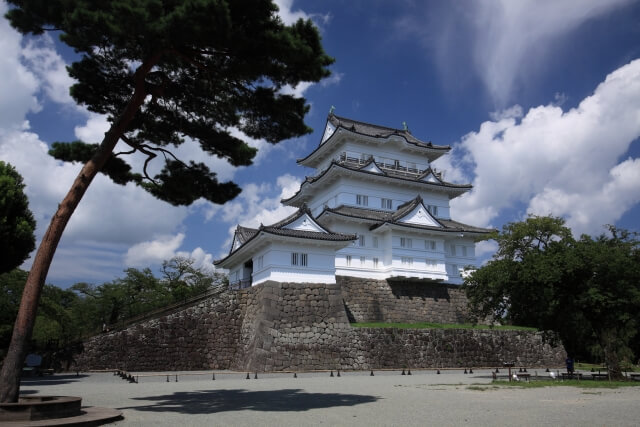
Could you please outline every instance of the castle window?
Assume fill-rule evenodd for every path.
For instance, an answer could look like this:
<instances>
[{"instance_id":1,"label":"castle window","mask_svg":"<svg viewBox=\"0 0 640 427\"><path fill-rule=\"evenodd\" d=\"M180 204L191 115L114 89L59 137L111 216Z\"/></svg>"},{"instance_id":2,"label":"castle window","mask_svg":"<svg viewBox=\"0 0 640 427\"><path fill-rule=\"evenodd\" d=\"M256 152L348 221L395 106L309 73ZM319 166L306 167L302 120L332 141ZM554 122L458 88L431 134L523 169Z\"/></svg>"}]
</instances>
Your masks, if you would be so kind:
<instances>
[{"instance_id":1,"label":"castle window","mask_svg":"<svg viewBox=\"0 0 640 427\"><path fill-rule=\"evenodd\" d=\"M300 265L303 266L307 266L308 264L308 254L304 253L301 253L300 256Z\"/></svg>"},{"instance_id":2,"label":"castle window","mask_svg":"<svg viewBox=\"0 0 640 427\"><path fill-rule=\"evenodd\" d=\"M365 235L359 235L358 240L358 244L360 247L364 247L365 245Z\"/></svg>"},{"instance_id":3,"label":"castle window","mask_svg":"<svg viewBox=\"0 0 640 427\"><path fill-rule=\"evenodd\" d=\"M400 237L400 246L403 248L412 248L412 239L410 238L406 238L402 237L401 239Z\"/></svg>"},{"instance_id":4,"label":"castle window","mask_svg":"<svg viewBox=\"0 0 640 427\"><path fill-rule=\"evenodd\" d=\"M372 243L374 248L378 248L378 237L373 237L373 239Z\"/></svg>"},{"instance_id":5,"label":"castle window","mask_svg":"<svg viewBox=\"0 0 640 427\"><path fill-rule=\"evenodd\" d=\"M368 196L364 195L357 195L356 198L356 204L359 205L364 206L368 206Z\"/></svg>"},{"instance_id":6,"label":"castle window","mask_svg":"<svg viewBox=\"0 0 640 427\"><path fill-rule=\"evenodd\" d=\"M407 267L411 267L413 263L413 258L409 257L401 257L401 262L403 266Z\"/></svg>"},{"instance_id":7,"label":"castle window","mask_svg":"<svg viewBox=\"0 0 640 427\"><path fill-rule=\"evenodd\" d=\"M436 249L436 242L432 240L425 240L425 249L433 251L437 250Z\"/></svg>"},{"instance_id":8,"label":"castle window","mask_svg":"<svg viewBox=\"0 0 640 427\"><path fill-rule=\"evenodd\" d=\"M467 247L465 246L460 247L462 248L462 255L463 257L467 257Z\"/></svg>"},{"instance_id":9,"label":"castle window","mask_svg":"<svg viewBox=\"0 0 640 427\"><path fill-rule=\"evenodd\" d=\"M375 269L377 269L379 264L379 259L376 257L374 257L373 260L373 265Z\"/></svg>"},{"instance_id":10,"label":"castle window","mask_svg":"<svg viewBox=\"0 0 640 427\"><path fill-rule=\"evenodd\" d=\"M382 198L381 201L381 208L391 210L392 208L392 200L390 199Z\"/></svg>"},{"instance_id":11,"label":"castle window","mask_svg":"<svg viewBox=\"0 0 640 427\"><path fill-rule=\"evenodd\" d=\"M438 215L438 206L432 205L427 205L427 210L430 212L432 216L437 217Z\"/></svg>"},{"instance_id":12,"label":"castle window","mask_svg":"<svg viewBox=\"0 0 640 427\"><path fill-rule=\"evenodd\" d=\"M351 255L347 255L346 258L346 264L347 266L351 266L352 261L352 257Z\"/></svg>"}]
</instances>

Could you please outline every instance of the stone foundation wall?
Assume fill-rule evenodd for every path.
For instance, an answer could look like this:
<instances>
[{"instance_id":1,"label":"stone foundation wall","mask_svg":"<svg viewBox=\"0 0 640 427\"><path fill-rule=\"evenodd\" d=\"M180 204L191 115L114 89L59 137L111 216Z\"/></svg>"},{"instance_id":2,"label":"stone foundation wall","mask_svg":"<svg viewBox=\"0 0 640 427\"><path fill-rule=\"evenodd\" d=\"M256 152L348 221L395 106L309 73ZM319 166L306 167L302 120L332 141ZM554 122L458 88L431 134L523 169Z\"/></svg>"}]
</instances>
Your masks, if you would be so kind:
<instances>
[{"instance_id":1,"label":"stone foundation wall","mask_svg":"<svg viewBox=\"0 0 640 427\"><path fill-rule=\"evenodd\" d=\"M84 351L76 359L76 365L82 369L120 369L136 371L172 370L225 369L234 367L237 361L241 327L247 299L247 291L235 292L226 291L172 313L136 324L123 329L97 335L83 343Z\"/></svg>"},{"instance_id":2,"label":"stone foundation wall","mask_svg":"<svg viewBox=\"0 0 640 427\"><path fill-rule=\"evenodd\" d=\"M459 288L461 286L420 281L398 281L367 279L343 276L337 276L336 281L340 285L348 315L351 321L360 322L382 322L403 323L423 322L446 323L464 323L469 321L466 294Z\"/></svg>"},{"instance_id":3,"label":"stone foundation wall","mask_svg":"<svg viewBox=\"0 0 640 427\"><path fill-rule=\"evenodd\" d=\"M345 291L343 279L337 285L266 282L247 290L236 292L228 291L153 320L148 320L122 330L96 336L84 343L85 351L76 359L80 369L122 369L136 371L161 370L236 369L262 372L269 371L327 369L350 369L501 366L504 361L513 361L520 365L545 367L562 365L566 353L562 346L553 347L543 342L541 333L515 331L351 328L345 307L352 311L363 292L352 288ZM410 304L413 299L423 299L408 292L415 288L407 284L395 289L398 301L397 307L384 313L397 316L404 301L417 312L424 313L426 309ZM456 299L446 286L432 291L444 305ZM419 318L404 319L386 316L383 321L415 321ZM435 311L442 313L456 313L452 305ZM425 295L423 306L434 306L435 297L430 301ZM443 315L447 322L460 321ZM351 280L347 286L355 286Z\"/></svg>"}]
</instances>

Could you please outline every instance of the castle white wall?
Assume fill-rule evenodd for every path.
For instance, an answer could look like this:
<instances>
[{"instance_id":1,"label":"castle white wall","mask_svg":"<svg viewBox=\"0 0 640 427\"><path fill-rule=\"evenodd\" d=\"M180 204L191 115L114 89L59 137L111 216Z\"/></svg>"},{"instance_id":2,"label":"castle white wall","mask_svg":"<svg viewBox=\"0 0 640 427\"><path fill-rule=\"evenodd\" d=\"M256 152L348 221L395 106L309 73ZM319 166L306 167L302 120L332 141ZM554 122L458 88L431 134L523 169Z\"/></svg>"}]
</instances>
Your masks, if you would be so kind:
<instances>
[{"instance_id":1,"label":"castle white wall","mask_svg":"<svg viewBox=\"0 0 640 427\"><path fill-rule=\"evenodd\" d=\"M435 192L424 190L419 190L416 186L404 185L399 181L393 181L382 183L374 183L369 179L358 179L350 177L342 177L321 190L307 203L315 217L319 215L325 205L332 208L343 205L368 208L373 209L395 211L401 205L414 199L419 195L423 200L425 205L437 206L439 218L450 219L449 196L445 193ZM366 206L357 204L357 195L365 195L369 199ZM392 200L392 209L383 209L381 202L383 198Z\"/></svg>"},{"instance_id":2,"label":"castle white wall","mask_svg":"<svg viewBox=\"0 0 640 427\"><path fill-rule=\"evenodd\" d=\"M335 283L335 249L330 246L317 246L305 244L270 243L268 246L253 256L253 267L252 286L268 280L287 282L310 283ZM298 265L292 265L292 253L298 254ZM306 255L306 266L302 265L302 254Z\"/></svg>"},{"instance_id":3,"label":"castle white wall","mask_svg":"<svg viewBox=\"0 0 640 427\"><path fill-rule=\"evenodd\" d=\"M353 137L346 137L346 142L336 147L331 156L325 158L318 167L318 170L322 170L329 166L332 160L338 160L341 153L348 153L349 157L365 160L372 156L379 163L390 163L390 161L398 160L402 164L422 170L427 169L430 164L428 155L409 151L401 151L399 147L406 147L406 142L401 137L399 141L386 140L381 144L363 142Z\"/></svg>"}]
</instances>

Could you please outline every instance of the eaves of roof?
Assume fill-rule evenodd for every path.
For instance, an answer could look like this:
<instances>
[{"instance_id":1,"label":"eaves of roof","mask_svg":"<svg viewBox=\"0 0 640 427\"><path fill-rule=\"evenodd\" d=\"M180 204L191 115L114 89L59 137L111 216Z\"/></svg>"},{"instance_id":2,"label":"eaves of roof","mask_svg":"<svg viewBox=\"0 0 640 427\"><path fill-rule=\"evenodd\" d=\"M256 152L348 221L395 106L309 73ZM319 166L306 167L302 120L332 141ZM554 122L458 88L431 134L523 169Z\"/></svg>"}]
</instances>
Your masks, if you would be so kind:
<instances>
[{"instance_id":1,"label":"eaves of roof","mask_svg":"<svg viewBox=\"0 0 640 427\"><path fill-rule=\"evenodd\" d=\"M416 138L407 130L396 129L358 121L334 115L330 113L327 119L327 123L331 123L335 127L335 131L326 141L322 142L309 154L305 157L297 160L297 164L301 164L316 154L320 150L327 150L327 148L322 148L331 146L339 129L343 129L349 132L360 135L369 137L385 139L395 135L403 138L409 144L413 146L442 154L450 151L451 147L447 146L435 145L431 142L425 142Z\"/></svg>"},{"instance_id":2,"label":"eaves of roof","mask_svg":"<svg viewBox=\"0 0 640 427\"><path fill-rule=\"evenodd\" d=\"M391 175L385 171L382 175L378 173L364 170L361 168L352 168L340 162L333 160L331 164L323 171L319 175L312 177L306 177L302 183L299 190L292 196L286 199L282 199L281 203L286 203L295 199L303 191L303 186L315 183L315 182L319 181L329 173L336 168L340 168L349 172L365 174L372 177L382 178L386 178L394 180L398 180L415 184L424 185L431 188L438 189L448 190L455 193L462 194L472 188L472 184L457 184L441 181L438 183L395 175Z\"/></svg>"}]
</instances>

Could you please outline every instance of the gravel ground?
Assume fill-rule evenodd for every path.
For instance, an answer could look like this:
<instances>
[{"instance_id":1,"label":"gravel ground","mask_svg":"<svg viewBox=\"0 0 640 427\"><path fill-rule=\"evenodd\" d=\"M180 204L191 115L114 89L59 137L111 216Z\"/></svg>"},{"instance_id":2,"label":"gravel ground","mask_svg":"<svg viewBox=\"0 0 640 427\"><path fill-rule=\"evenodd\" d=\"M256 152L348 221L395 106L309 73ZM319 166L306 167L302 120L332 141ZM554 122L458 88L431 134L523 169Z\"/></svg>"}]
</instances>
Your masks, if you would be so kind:
<instances>
[{"instance_id":1,"label":"gravel ground","mask_svg":"<svg viewBox=\"0 0 640 427\"><path fill-rule=\"evenodd\" d=\"M117 426L236 426L253 425L270 426L337 425L362 426L465 425L518 426L526 425L635 426L640 425L640 387L609 389L581 389L570 387L522 389L491 388L491 371L476 371L469 376L457 371L444 371L440 376L431 371L414 371L412 376L402 376L397 372L376 372L373 378L368 373L342 373L341 377L330 377L328 373L300 374L294 379L292 374L259 375L257 380L238 373L217 374L214 382L210 375L179 375L176 383L173 372L168 383L166 375L139 378L139 384L130 383L110 373L96 373L76 375L60 375L24 380L21 389L23 394L70 395L83 397L83 405L117 408L123 411L124 419L113 424Z\"/></svg>"}]
</instances>

